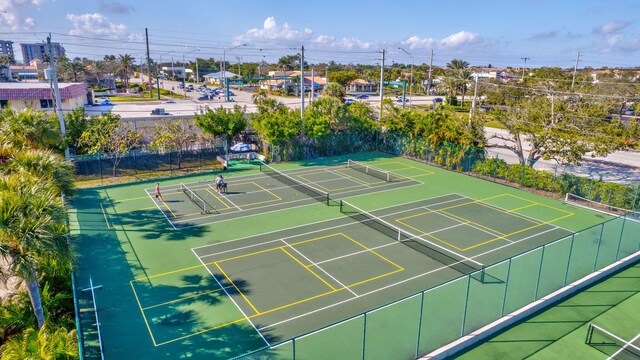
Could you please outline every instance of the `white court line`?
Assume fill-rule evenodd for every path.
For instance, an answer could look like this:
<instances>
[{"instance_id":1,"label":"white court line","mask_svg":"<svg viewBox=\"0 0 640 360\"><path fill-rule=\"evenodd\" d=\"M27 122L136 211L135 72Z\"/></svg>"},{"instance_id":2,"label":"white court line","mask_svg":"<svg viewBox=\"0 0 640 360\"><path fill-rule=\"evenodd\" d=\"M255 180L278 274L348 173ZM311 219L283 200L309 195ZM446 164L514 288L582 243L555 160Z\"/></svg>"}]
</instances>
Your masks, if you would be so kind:
<instances>
[{"instance_id":1,"label":"white court line","mask_svg":"<svg viewBox=\"0 0 640 360\"><path fill-rule=\"evenodd\" d=\"M226 197L221 193L223 192L218 192L219 195L230 203L235 207L241 211L243 211L242 209ZM208 187L215 191L218 191L215 188L208 184L207 185Z\"/></svg>"},{"instance_id":2,"label":"white court line","mask_svg":"<svg viewBox=\"0 0 640 360\"><path fill-rule=\"evenodd\" d=\"M209 222L180 227L180 229L186 229L194 227L205 226L211 224L238 220L238 218L230 218L232 219L214 220ZM420 184L415 184L398 188L393 188L385 190L375 191L375 194L380 194L385 192L398 190L402 189L406 189L413 186L417 186ZM193 221L203 219L212 218L212 216L202 216L198 217L185 219L175 222L177 223L182 222ZM360 188L352 190L334 193L333 196L347 194L353 192L361 191L365 188ZM284 209L275 209L277 210L250 215L245 215L243 219L253 216L257 216L274 212L279 212ZM374 189L393 186L398 183L390 183L392 182L377 186ZM272 207L278 204L284 204L281 202L271 205L266 205L262 207L250 208L253 209L259 209L265 207ZM308 198L292 201L290 202L303 202L313 198ZM299 206L299 207L310 206L315 206L316 204L311 203ZM423 201L424 199L406 203L409 204L419 201ZM359 194L356 196L365 195L367 194ZM344 197L347 199L350 197ZM291 207L286 209L292 209ZM437 198L442 196L437 196Z\"/></svg>"},{"instance_id":3,"label":"white court line","mask_svg":"<svg viewBox=\"0 0 640 360\"><path fill-rule=\"evenodd\" d=\"M157 203L149 192L145 190L145 191L152 201L165 217L174 230L177 230L176 226L173 224L166 214L165 211L164 212L158 203L157 205ZM154 190L155 192L155 189Z\"/></svg>"},{"instance_id":4,"label":"white court line","mask_svg":"<svg viewBox=\"0 0 640 360\"><path fill-rule=\"evenodd\" d=\"M571 233L575 233L572 231L567 229L548 222L543 221L529 216L512 211L502 207L487 203L486 201L473 199L473 198L455 193L455 194L471 200L475 202L481 202L487 206L496 208L511 214L515 214L519 216L523 217L540 224L544 224L564 230ZM544 204L538 203L525 199L525 200L530 202L536 205L540 204L540 205L544 206ZM506 194L507 196L510 194Z\"/></svg>"},{"instance_id":5,"label":"white court line","mask_svg":"<svg viewBox=\"0 0 640 360\"><path fill-rule=\"evenodd\" d=\"M354 297L349 299L343 300L327 306L320 308L311 311L270 325L260 328L260 330L264 330L273 327L319 312L348 302L354 300ZM414 276L383 287L381 287L366 293L360 294L360 297L363 297L404 283L446 269L450 269L450 266L444 266L439 268L420 274ZM550 229L548 230L517 241L513 243L506 244L502 246L485 252L472 257L472 258L476 258L515 244L518 242L523 241L532 237L537 236L550 231L557 230L555 229ZM399 243L393 243L392 245L402 245ZM435 288L445 285L443 284L439 284ZM559 240L564 238L560 238L555 241ZM434 288L424 290L431 290Z\"/></svg>"},{"instance_id":6,"label":"white court line","mask_svg":"<svg viewBox=\"0 0 640 360\"><path fill-rule=\"evenodd\" d=\"M338 219L345 218L341 216L341 217L320 221L273 231L244 237L235 239L220 243L210 244L192 248L192 250L201 249L207 247L213 247L258 236L262 236L266 235L310 226L323 223L334 222ZM281 239L290 239L296 237L308 236L316 233L354 225L353 221L349 223L327 227L318 230L314 230L285 237ZM204 255L202 257L216 256L231 252L242 250L267 244L280 241L279 239L257 244L255 244L215 253ZM404 210L389 214L382 217L392 216L415 210L413 207L412 209ZM453 199L434 204L432 205L439 205L459 200L461 199ZM430 199L435 199L449 195L443 195ZM396 207L398 206L396 205L381 209Z\"/></svg>"},{"instance_id":7,"label":"white court line","mask_svg":"<svg viewBox=\"0 0 640 360\"><path fill-rule=\"evenodd\" d=\"M357 180L352 179L345 175L340 173L336 170L328 169L325 170L331 173L355 183L366 186L366 187L371 188L372 188L372 186L363 181Z\"/></svg>"},{"instance_id":8,"label":"white court line","mask_svg":"<svg viewBox=\"0 0 640 360\"><path fill-rule=\"evenodd\" d=\"M256 331L265 342L267 346L270 346L270 344L250 319L239 306L236 302L231 296L228 292L227 290L220 282L216 277L199 257L194 253L198 258L200 262L205 268L207 271L214 279L218 285L225 293L238 309L246 319Z\"/></svg>"},{"instance_id":9,"label":"white court line","mask_svg":"<svg viewBox=\"0 0 640 360\"><path fill-rule=\"evenodd\" d=\"M625 345L623 346L618 350L606 359L608 360L612 359L616 359L616 356L627 349L631 346L638 348L634 345L635 341L639 339L640 337L640 333L633 338L633 339L628 342L625 341ZM622 340L624 339L619 339Z\"/></svg>"},{"instance_id":10,"label":"white court line","mask_svg":"<svg viewBox=\"0 0 640 360\"><path fill-rule=\"evenodd\" d=\"M287 247L291 249L297 253L310 263L320 270L344 288L351 292L354 296L358 297L359 295L357 294L333 276L328 272L319 266L306 256L288 243L283 239L281 239L282 242L287 245Z\"/></svg>"},{"instance_id":11,"label":"white court line","mask_svg":"<svg viewBox=\"0 0 640 360\"><path fill-rule=\"evenodd\" d=\"M460 223L460 225L464 225L486 233L490 235L495 237L499 237L507 241L512 242L512 240L510 240L504 235L496 234L486 229L484 229L469 222L466 223L462 220L448 215L437 210L432 209L426 206L423 207L423 208L439 215Z\"/></svg>"}]
</instances>

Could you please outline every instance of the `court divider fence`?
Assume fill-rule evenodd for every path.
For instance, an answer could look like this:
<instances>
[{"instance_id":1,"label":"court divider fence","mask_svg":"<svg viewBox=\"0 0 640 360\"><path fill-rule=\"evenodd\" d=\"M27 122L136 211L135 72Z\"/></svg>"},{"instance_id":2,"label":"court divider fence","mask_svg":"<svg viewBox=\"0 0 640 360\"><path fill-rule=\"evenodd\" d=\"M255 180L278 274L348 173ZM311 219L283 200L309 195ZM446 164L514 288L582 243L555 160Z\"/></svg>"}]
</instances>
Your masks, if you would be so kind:
<instances>
[{"instance_id":1,"label":"court divider fence","mask_svg":"<svg viewBox=\"0 0 640 360\"><path fill-rule=\"evenodd\" d=\"M325 358L366 359L397 358L417 358L435 350L547 295L583 277L607 266L640 250L640 224L637 213L612 219L488 266L482 271L500 281L484 282L478 281L477 273L470 273L447 282L388 304L281 342L232 359L258 359L267 358L290 359Z\"/></svg>"}]
</instances>

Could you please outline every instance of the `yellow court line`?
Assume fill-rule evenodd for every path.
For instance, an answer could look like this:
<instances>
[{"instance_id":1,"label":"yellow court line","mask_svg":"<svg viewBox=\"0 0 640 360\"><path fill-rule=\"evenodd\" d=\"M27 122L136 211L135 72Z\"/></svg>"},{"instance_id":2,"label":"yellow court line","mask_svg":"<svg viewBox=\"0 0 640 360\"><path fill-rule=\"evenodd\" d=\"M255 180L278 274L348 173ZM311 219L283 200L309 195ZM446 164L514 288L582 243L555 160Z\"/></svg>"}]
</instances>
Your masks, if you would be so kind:
<instances>
[{"instance_id":1,"label":"yellow court line","mask_svg":"<svg viewBox=\"0 0 640 360\"><path fill-rule=\"evenodd\" d=\"M321 188L328 192L331 191L335 191L331 189L323 186L319 184L308 179L301 175L298 175L298 177L306 181L306 183L313 184L312 186Z\"/></svg>"},{"instance_id":2,"label":"yellow court line","mask_svg":"<svg viewBox=\"0 0 640 360\"><path fill-rule=\"evenodd\" d=\"M443 213L469 223L490 231L495 233L499 235L506 235L506 234L497 230L493 229L492 228L475 222L460 216L450 213L446 211L440 211Z\"/></svg>"},{"instance_id":3,"label":"yellow court line","mask_svg":"<svg viewBox=\"0 0 640 360\"><path fill-rule=\"evenodd\" d=\"M546 225L550 225L551 222L554 222L562 219L568 217L573 216L573 214L567 214L567 215L554 219L551 220L547 222L542 222L538 224L507 234L505 234L501 236L472 246L462 249L462 251L466 251L498 240L504 239L508 237L522 232L527 231L546 224Z\"/></svg>"},{"instance_id":4,"label":"yellow court line","mask_svg":"<svg viewBox=\"0 0 640 360\"><path fill-rule=\"evenodd\" d=\"M332 290L336 292L336 288L335 288L316 273L307 266L301 262L287 251L284 247L279 248L285 253L292 258L299 264L326 285Z\"/></svg>"},{"instance_id":5,"label":"yellow court line","mask_svg":"<svg viewBox=\"0 0 640 360\"><path fill-rule=\"evenodd\" d=\"M151 337L154 346L158 346L156 342L152 332L150 328L149 323L142 307L136 291L132 281L130 281L130 284L132 288L135 298L142 314L145 323Z\"/></svg>"},{"instance_id":6,"label":"yellow court line","mask_svg":"<svg viewBox=\"0 0 640 360\"><path fill-rule=\"evenodd\" d=\"M384 274L383 274L370 278L351 284L345 286L350 288L358 286L368 282L376 280L396 273L401 272L405 270L404 268L400 268Z\"/></svg>"},{"instance_id":7,"label":"yellow court line","mask_svg":"<svg viewBox=\"0 0 640 360\"><path fill-rule=\"evenodd\" d=\"M281 197L277 199L265 200L263 201L251 203L246 204L242 204L242 207L246 209L248 207L250 207L256 205L266 204L266 203L282 201Z\"/></svg>"},{"instance_id":8,"label":"yellow court line","mask_svg":"<svg viewBox=\"0 0 640 360\"><path fill-rule=\"evenodd\" d=\"M174 303L183 301L191 298L195 298L204 295L210 294L210 293L223 291L226 289L232 288L232 286L227 286L227 287L211 290L200 293L179 298L165 302L153 305L148 306L143 308L143 310L146 310L171 304Z\"/></svg>"},{"instance_id":9,"label":"yellow court line","mask_svg":"<svg viewBox=\"0 0 640 360\"><path fill-rule=\"evenodd\" d=\"M282 200L282 198L276 195L267 189L254 182L251 182L259 188L265 191L273 196L279 200Z\"/></svg>"},{"instance_id":10,"label":"yellow court line","mask_svg":"<svg viewBox=\"0 0 640 360\"><path fill-rule=\"evenodd\" d=\"M233 208L237 208L235 207L229 206L226 202L222 200L217 196L215 192L212 192L209 188L205 188L206 191L210 193L213 197L227 207L225 208L214 208L217 210L224 210Z\"/></svg>"},{"instance_id":11,"label":"yellow court line","mask_svg":"<svg viewBox=\"0 0 640 360\"><path fill-rule=\"evenodd\" d=\"M264 253L271 251L278 250L286 246L277 246L257 251L250 253L244 254L218 260L211 263L220 263L228 261L247 257ZM290 244L292 246L301 244L318 240L341 234L340 233L336 233L319 237L305 240Z\"/></svg>"},{"instance_id":12,"label":"yellow court line","mask_svg":"<svg viewBox=\"0 0 640 360\"><path fill-rule=\"evenodd\" d=\"M403 223L400 221L420 216L432 214L438 214L438 212L434 210L429 209L425 212L423 212L416 214L412 215L396 219L396 221Z\"/></svg>"},{"instance_id":13,"label":"yellow court line","mask_svg":"<svg viewBox=\"0 0 640 360\"><path fill-rule=\"evenodd\" d=\"M101 207L104 218L107 225L107 229L108 229L112 228L108 220L107 215L102 203L100 203L100 207Z\"/></svg>"},{"instance_id":14,"label":"yellow court line","mask_svg":"<svg viewBox=\"0 0 640 360\"><path fill-rule=\"evenodd\" d=\"M533 204L526 205L518 208L506 210L509 212L513 212L517 211L531 207L539 205L536 203L531 203Z\"/></svg>"},{"instance_id":15,"label":"yellow court line","mask_svg":"<svg viewBox=\"0 0 640 360\"><path fill-rule=\"evenodd\" d=\"M215 264L228 281L231 283L236 290L250 307L253 309L256 314L261 314L242 292L225 272L217 262Z\"/></svg>"},{"instance_id":16,"label":"yellow court line","mask_svg":"<svg viewBox=\"0 0 640 360\"><path fill-rule=\"evenodd\" d=\"M199 265L188 267L183 268L166 272L149 276L147 276L136 278L132 281L145 281L153 278L160 277L168 275L175 273L181 272L197 268L201 268L203 264L199 264ZM205 265L209 265L214 263L213 262L205 264Z\"/></svg>"},{"instance_id":17,"label":"yellow court line","mask_svg":"<svg viewBox=\"0 0 640 360\"><path fill-rule=\"evenodd\" d=\"M245 317L225 323L217 325L213 327L209 328L193 333L186 335L160 343L156 345L154 343L155 347L165 345L173 342L178 341L194 336L208 332L214 330L231 325L244 321L248 321L249 317Z\"/></svg>"},{"instance_id":18,"label":"yellow court line","mask_svg":"<svg viewBox=\"0 0 640 360\"><path fill-rule=\"evenodd\" d=\"M176 216L167 203L163 200L162 199L162 203L168 210L172 215L175 219Z\"/></svg>"},{"instance_id":19,"label":"yellow court line","mask_svg":"<svg viewBox=\"0 0 640 360\"><path fill-rule=\"evenodd\" d=\"M354 177L350 175L342 173L341 169L337 169L333 171L345 177L346 177L355 182L357 182L368 186L377 184L381 183L385 183L384 182L378 181L370 183Z\"/></svg>"},{"instance_id":20,"label":"yellow court line","mask_svg":"<svg viewBox=\"0 0 640 360\"><path fill-rule=\"evenodd\" d=\"M516 210L504 210L496 207L490 204L486 204L481 202L477 205L483 206L490 209L519 219L524 220L531 223L539 223L542 221L534 219L514 212ZM531 206L534 206L538 204L532 204L525 207Z\"/></svg>"},{"instance_id":21,"label":"yellow court line","mask_svg":"<svg viewBox=\"0 0 640 360\"><path fill-rule=\"evenodd\" d=\"M510 194L506 194L506 195L523 200L533 202L537 204L538 205L552 209L568 214L575 215L575 213L565 210L555 207L541 203L532 201L522 197Z\"/></svg>"},{"instance_id":22,"label":"yellow court line","mask_svg":"<svg viewBox=\"0 0 640 360\"><path fill-rule=\"evenodd\" d=\"M461 248L456 246L433 235L422 230L405 223L398 220L395 221L397 221L404 225L421 233L424 235L428 236L433 239L446 245L461 251L465 250ZM467 225L468 222L463 223Z\"/></svg>"},{"instance_id":23,"label":"yellow court line","mask_svg":"<svg viewBox=\"0 0 640 360\"><path fill-rule=\"evenodd\" d=\"M391 264L399 269L404 270L404 268L398 265L392 261L381 255L374 250L367 247L354 239L343 233L338 233L340 234L349 240L353 242L363 248L369 252L373 253L375 255Z\"/></svg>"},{"instance_id":24,"label":"yellow court line","mask_svg":"<svg viewBox=\"0 0 640 360\"><path fill-rule=\"evenodd\" d=\"M123 214L132 213L132 212L144 210L157 209L157 206L148 206L150 207L139 208L131 210L117 212L120 214Z\"/></svg>"},{"instance_id":25,"label":"yellow court line","mask_svg":"<svg viewBox=\"0 0 640 360\"><path fill-rule=\"evenodd\" d=\"M437 211L446 210L459 207L468 205L476 203L480 203L484 201L500 197L507 195L508 194L501 194L499 195L493 196L481 199L475 200L471 199L471 201L469 201L462 203L445 207L441 208L435 209ZM458 200L464 200L465 198L461 198ZM468 199L470 199L471 198L466 198Z\"/></svg>"}]
</instances>

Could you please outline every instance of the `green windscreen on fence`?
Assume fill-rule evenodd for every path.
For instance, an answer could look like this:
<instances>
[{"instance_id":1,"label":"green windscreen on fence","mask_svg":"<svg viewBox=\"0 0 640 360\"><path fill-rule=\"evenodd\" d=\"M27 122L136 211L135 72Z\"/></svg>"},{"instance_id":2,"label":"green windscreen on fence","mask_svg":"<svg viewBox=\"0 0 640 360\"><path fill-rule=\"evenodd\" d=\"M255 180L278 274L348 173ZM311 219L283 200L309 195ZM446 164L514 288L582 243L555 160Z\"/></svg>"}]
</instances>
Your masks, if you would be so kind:
<instances>
[{"instance_id":1,"label":"green windscreen on fence","mask_svg":"<svg viewBox=\"0 0 640 360\"><path fill-rule=\"evenodd\" d=\"M462 336L478 329L592 272L638 251L640 247L640 222L635 218L619 217L489 266L475 273L469 273L448 282L341 322L330 325L316 331L285 341L268 349L262 349L236 359L250 359L274 356L285 359L328 358L359 358L366 359L389 358L415 358L426 354Z\"/></svg>"}]
</instances>

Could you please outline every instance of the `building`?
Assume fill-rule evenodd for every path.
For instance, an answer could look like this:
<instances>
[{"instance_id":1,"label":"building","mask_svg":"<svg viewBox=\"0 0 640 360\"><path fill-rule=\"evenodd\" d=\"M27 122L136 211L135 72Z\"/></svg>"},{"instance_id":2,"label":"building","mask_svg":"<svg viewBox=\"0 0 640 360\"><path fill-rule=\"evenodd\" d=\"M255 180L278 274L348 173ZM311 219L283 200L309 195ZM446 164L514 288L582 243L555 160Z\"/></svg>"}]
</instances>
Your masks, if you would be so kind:
<instances>
[{"instance_id":1,"label":"building","mask_svg":"<svg viewBox=\"0 0 640 360\"><path fill-rule=\"evenodd\" d=\"M48 45L44 43L37 43L35 44L20 44L21 46L23 61L24 64L29 64L32 60L37 59L44 60L46 55L49 53ZM61 44L57 43L51 43L52 51L54 56L57 57L65 56L66 52L64 48Z\"/></svg>"},{"instance_id":2,"label":"building","mask_svg":"<svg viewBox=\"0 0 640 360\"><path fill-rule=\"evenodd\" d=\"M15 110L21 110L27 108L31 108L35 110L54 111L54 99L51 85L47 82L17 83L0 83L0 108L8 106ZM66 112L71 111L88 103L88 97L86 84L82 83L58 83L62 102L62 110Z\"/></svg>"},{"instance_id":3,"label":"building","mask_svg":"<svg viewBox=\"0 0 640 360\"><path fill-rule=\"evenodd\" d=\"M356 79L349 82L346 87L346 92L351 93L369 92L369 93L377 91L377 86L373 82L363 79Z\"/></svg>"},{"instance_id":4,"label":"building","mask_svg":"<svg viewBox=\"0 0 640 360\"><path fill-rule=\"evenodd\" d=\"M43 63L41 59L34 59L27 65L13 65L9 66L13 79L22 80L31 80L45 77L44 76L43 73L48 66Z\"/></svg>"},{"instance_id":5,"label":"building","mask_svg":"<svg viewBox=\"0 0 640 360\"><path fill-rule=\"evenodd\" d=\"M207 74L203 76L205 83L212 84L218 84L222 85L222 82L224 78L232 79L235 78L240 77L235 73L228 71L223 72L215 72Z\"/></svg>"},{"instance_id":6,"label":"building","mask_svg":"<svg viewBox=\"0 0 640 360\"><path fill-rule=\"evenodd\" d=\"M0 41L0 56L8 56L11 60L12 63L15 63L15 56L13 48L13 41L1 40Z\"/></svg>"}]
</instances>

